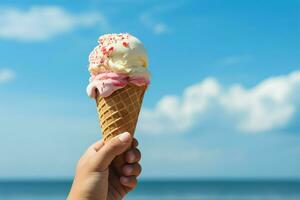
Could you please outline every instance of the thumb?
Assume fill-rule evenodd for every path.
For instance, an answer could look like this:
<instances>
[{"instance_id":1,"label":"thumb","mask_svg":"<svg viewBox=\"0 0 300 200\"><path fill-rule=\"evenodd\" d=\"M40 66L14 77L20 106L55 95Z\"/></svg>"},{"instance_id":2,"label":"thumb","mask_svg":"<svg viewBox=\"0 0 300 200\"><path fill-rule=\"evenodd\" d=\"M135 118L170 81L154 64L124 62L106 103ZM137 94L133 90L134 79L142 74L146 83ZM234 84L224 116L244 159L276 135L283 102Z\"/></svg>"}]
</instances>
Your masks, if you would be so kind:
<instances>
[{"instance_id":1,"label":"thumb","mask_svg":"<svg viewBox=\"0 0 300 200\"><path fill-rule=\"evenodd\" d=\"M105 171L109 166L114 158L119 155L126 151L129 147L131 143L132 139L131 135L127 132L126 132L117 136L106 142L102 148L97 152L94 158L94 162L95 166L98 171Z\"/></svg>"}]
</instances>

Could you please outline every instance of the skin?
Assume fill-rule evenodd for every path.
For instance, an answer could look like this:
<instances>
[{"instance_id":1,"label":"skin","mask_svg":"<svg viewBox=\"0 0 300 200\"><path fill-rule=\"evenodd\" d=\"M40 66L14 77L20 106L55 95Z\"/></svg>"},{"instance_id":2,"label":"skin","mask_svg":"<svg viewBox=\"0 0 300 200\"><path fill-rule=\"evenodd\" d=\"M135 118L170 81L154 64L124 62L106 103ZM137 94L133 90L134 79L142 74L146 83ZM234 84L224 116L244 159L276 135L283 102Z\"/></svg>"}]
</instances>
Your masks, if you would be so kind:
<instances>
[{"instance_id":1,"label":"skin","mask_svg":"<svg viewBox=\"0 0 300 200\"><path fill-rule=\"evenodd\" d=\"M135 188L137 184L137 178L141 172L141 167L139 163L141 156L140 152L137 148L138 143L137 140L132 138L128 132L115 137L104 144L102 140L95 143L89 147L80 159L77 165L75 177L67 200L119 200L124 198L127 193ZM126 163L121 168L123 169L117 171L121 171L121 175L118 174L112 164L115 157L122 154L123 155Z\"/></svg>"}]
</instances>

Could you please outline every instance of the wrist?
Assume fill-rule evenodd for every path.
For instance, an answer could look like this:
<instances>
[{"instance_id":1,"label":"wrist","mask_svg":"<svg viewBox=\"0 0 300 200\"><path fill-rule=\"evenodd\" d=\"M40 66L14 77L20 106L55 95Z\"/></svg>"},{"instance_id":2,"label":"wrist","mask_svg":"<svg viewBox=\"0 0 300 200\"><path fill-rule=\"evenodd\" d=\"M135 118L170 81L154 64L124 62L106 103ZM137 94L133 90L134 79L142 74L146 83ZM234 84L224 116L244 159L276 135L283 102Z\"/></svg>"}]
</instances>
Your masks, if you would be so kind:
<instances>
[{"instance_id":1,"label":"wrist","mask_svg":"<svg viewBox=\"0 0 300 200\"><path fill-rule=\"evenodd\" d=\"M105 200L107 199L108 187L108 170L106 170L102 172L93 172L85 173L87 172L82 173L78 172L75 177L68 197L67 200Z\"/></svg>"}]
</instances>

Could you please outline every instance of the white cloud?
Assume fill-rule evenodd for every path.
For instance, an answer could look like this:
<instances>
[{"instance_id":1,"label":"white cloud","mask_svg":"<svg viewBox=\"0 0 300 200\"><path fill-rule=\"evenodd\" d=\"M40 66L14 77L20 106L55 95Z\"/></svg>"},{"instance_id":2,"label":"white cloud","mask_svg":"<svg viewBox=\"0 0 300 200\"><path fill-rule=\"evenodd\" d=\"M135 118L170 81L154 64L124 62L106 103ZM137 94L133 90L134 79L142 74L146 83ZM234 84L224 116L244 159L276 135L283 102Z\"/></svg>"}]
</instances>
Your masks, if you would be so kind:
<instances>
[{"instance_id":1,"label":"white cloud","mask_svg":"<svg viewBox=\"0 0 300 200\"><path fill-rule=\"evenodd\" d=\"M140 20L142 24L146 27L150 29L156 34L160 34L167 33L169 31L169 27L164 23L159 21L156 21L152 15L153 14L148 13L144 13L140 16Z\"/></svg>"},{"instance_id":2,"label":"white cloud","mask_svg":"<svg viewBox=\"0 0 300 200\"><path fill-rule=\"evenodd\" d=\"M185 132L193 128L197 127L222 130L226 128L230 128L239 132L252 133L256 133L265 132L287 128L292 119L300 109L300 71L296 71L288 75L270 78L263 81L252 88L247 89L238 84L225 88L214 78L208 78L200 83L187 87L181 96L175 96L167 95L160 100L153 109L146 108L142 111L139 128L141 132L146 132L167 133L172 133Z\"/></svg>"},{"instance_id":3,"label":"white cloud","mask_svg":"<svg viewBox=\"0 0 300 200\"><path fill-rule=\"evenodd\" d=\"M37 41L46 40L50 38L54 37L60 34L69 32L77 28L83 27L87 27L98 26L104 29L108 27L105 17L100 13L91 12L75 14L71 13L60 7L56 6L32 6L27 10L23 10L16 8L12 8L0 9L0 38L5 39L14 39L22 41Z\"/></svg>"},{"instance_id":4,"label":"white cloud","mask_svg":"<svg viewBox=\"0 0 300 200\"><path fill-rule=\"evenodd\" d=\"M169 25L168 25L161 19L163 15L170 12L174 12L176 9L180 8L188 2L186 1L172 1L174 2L169 2L166 4L161 4L161 2L155 6L143 12L140 16L140 21L146 28L151 29L153 33L158 34L163 34L171 32L171 29Z\"/></svg>"},{"instance_id":5,"label":"white cloud","mask_svg":"<svg viewBox=\"0 0 300 200\"><path fill-rule=\"evenodd\" d=\"M13 70L7 69L0 69L0 84L3 83L5 83L14 79L15 77L15 72Z\"/></svg>"},{"instance_id":6,"label":"white cloud","mask_svg":"<svg viewBox=\"0 0 300 200\"><path fill-rule=\"evenodd\" d=\"M156 25L155 23L154 29L154 33L159 34L160 34L164 33L168 31L168 26L167 28L166 24L162 23L157 23Z\"/></svg>"}]
</instances>

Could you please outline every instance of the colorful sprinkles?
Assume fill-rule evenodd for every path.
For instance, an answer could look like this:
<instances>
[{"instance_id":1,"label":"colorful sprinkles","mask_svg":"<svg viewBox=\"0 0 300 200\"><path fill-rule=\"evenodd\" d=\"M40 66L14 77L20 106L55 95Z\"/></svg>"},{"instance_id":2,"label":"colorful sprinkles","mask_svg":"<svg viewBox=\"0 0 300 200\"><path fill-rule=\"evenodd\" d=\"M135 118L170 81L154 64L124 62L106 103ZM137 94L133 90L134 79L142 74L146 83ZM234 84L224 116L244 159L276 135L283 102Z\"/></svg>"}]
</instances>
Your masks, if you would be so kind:
<instances>
[{"instance_id":1,"label":"colorful sprinkles","mask_svg":"<svg viewBox=\"0 0 300 200\"><path fill-rule=\"evenodd\" d=\"M105 62L110 55L111 55L115 48L115 45L120 44L127 48L129 47L129 41L130 37L133 37L130 34L126 33L121 33L119 34L107 34L100 37L98 41L99 45L93 50L89 57L90 64L93 65L99 66L100 65L105 65Z\"/></svg>"}]
</instances>

